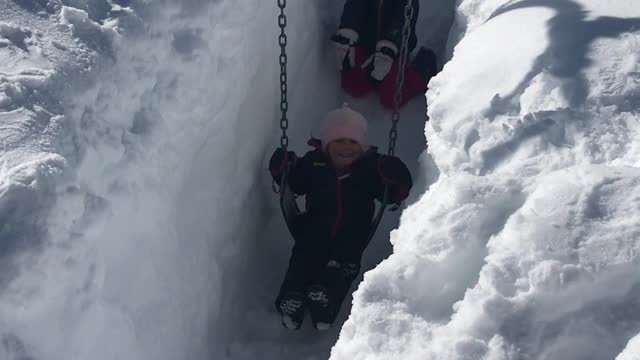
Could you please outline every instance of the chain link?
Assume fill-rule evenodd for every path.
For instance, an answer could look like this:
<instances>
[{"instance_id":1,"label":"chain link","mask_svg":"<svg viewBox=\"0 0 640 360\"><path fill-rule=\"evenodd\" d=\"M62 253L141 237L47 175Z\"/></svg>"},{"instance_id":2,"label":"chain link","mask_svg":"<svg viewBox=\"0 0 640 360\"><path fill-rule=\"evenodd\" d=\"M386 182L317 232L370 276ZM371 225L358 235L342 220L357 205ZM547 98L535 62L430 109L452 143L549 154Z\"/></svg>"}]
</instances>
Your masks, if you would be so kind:
<instances>
[{"instance_id":1,"label":"chain link","mask_svg":"<svg viewBox=\"0 0 640 360\"><path fill-rule=\"evenodd\" d=\"M280 11L278 18L278 25L281 31L278 40L281 51L279 58L280 72L280 90L281 92L280 107L281 112L280 127L282 131L280 142L282 148L286 153L289 141L287 135L288 123L287 112L289 106L287 96L288 91L287 82L287 65L288 59L286 51L287 41L288 40L285 31L287 23L287 18L284 12L286 5L286 0L276 0Z\"/></svg>"},{"instance_id":2,"label":"chain link","mask_svg":"<svg viewBox=\"0 0 640 360\"><path fill-rule=\"evenodd\" d=\"M398 62L398 72L396 80L396 87L394 97L394 106L392 116L392 125L389 136L389 142L388 155L392 157L395 153L396 140L398 135L397 126L400 119L400 114L399 110L402 99L402 90L404 82L406 65L407 65L408 55L408 44L410 36L411 26L411 21L414 11L412 4L412 0L407 0L407 1L404 11L404 25L402 31L402 40Z\"/></svg>"},{"instance_id":3,"label":"chain link","mask_svg":"<svg viewBox=\"0 0 640 360\"><path fill-rule=\"evenodd\" d=\"M286 5L286 0L277 0L277 4L280 10L280 14L278 16L278 25L280 29L280 33L278 37L278 42L281 51L279 56L280 74L280 109L281 113L280 124L280 128L282 132L280 140L280 145L284 153L286 154L289 142L287 131L289 123L287 116L287 112L289 107L287 95L288 95L288 89L287 82L288 78L287 71L287 67L288 57L286 51L288 40L285 30L287 25L287 18L284 12ZM274 179L272 186L274 193L281 193L281 202L283 193L281 190L286 181L287 171L286 169L281 181L278 185Z\"/></svg>"}]
</instances>

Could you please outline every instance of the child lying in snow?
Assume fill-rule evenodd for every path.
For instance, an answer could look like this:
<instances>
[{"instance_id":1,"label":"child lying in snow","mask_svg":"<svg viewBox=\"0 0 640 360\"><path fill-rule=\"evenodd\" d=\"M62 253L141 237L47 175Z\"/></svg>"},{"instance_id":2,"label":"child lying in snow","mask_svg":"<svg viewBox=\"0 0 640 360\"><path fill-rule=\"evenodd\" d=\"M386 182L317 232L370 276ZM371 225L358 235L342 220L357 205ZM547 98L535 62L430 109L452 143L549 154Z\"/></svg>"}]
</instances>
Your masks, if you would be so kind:
<instances>
[{"instance_id":1,"label":"child lying in snow","mask_svg":"<svg viewBox=\"0 0 640 360\"><path fill-rule=\"evenodd\" d=\"M405 19L405 12L406 1L388 0L346 0L338 31L331 39L335 42L338 67L341 72L343 89L352 96L357 97L364 96L372 90L377 89L381 104L389 109L393 107L398 67L398 58L402 43L402 36ZM435 55L431 49L420 48L412 62L407 65L402 93L402 106L414 97L426 93L428 80L437 73L437 61ZM409 24L408 55L416 46L417 40L415 30L419 9L419 0L412 0L413 14Z\"/></svg>"},{"instance_id":2,"label":"child lying in snow","mask_svg":"<svg viewBox=\"0 0 640 360\"><path fill-rule=\"evenodd\" d=\"M299 329L304 318L305 306L309 307L315 329L327 329L334 321L352 282L359 273L361 257L368 244L368 238L375 209L374 199L383 199L385 184L389 184L388 198L390 203L401 203L408 195L412 182L410 172L399 158L377 154L375 147L366 147L367 121L361 114L344 105L342 108L329 112L323 121L320 140L312 138L308 143L316 148L300 158L290 151L285 155L281 148L275 151L270 161L270 170L275 181L280 182L282 173L288 162L292 165L287 180L292 192L306 196L306 212L295 219L293 229L295 242L285 277L275 304L283 316L283 326L292 329Z\"/></svg>"}]
</instances>

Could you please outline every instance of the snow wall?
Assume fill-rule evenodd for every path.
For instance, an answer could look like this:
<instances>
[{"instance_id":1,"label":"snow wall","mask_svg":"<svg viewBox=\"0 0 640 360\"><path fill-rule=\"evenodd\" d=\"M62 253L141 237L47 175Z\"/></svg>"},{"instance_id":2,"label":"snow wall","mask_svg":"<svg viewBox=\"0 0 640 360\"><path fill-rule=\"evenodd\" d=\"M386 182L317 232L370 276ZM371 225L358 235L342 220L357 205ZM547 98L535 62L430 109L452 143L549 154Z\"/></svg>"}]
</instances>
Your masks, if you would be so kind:
<instances>
[{"instance_id":1,"label":"snow wall","mask_svg":"<svg viewBox=\"0 0 640 360\"><path fill-rule=\"evenodd\" d=\"M278 140L276 6L266 1L108 2L1 0L2 59L11 59L1 73L0 133L5 151L0 159L0 268L0 359L326 359L340 328L321 338L310 332L283 333L269 307L290 247L266 174L266 159ZM448 50L453 59L431 84L428 134L431 154L443 176L421 197L437 171L426 154L417 165L420 145L400 150L420 182L398 231L393 232L394 254L366 277L355 296L354 308L330 357L337 359L520 359L592 359L637 357L637 340L625 342L637 333L638 257L638 191L637 62L627 59L638 51L633 22L594 27L609 35L590 32L575 45L571 34L590 28L586 12L628 19L635 9L592 1L523 1L510 8L499 1L460 1ZM292 148L302 151L312 124L340 101L328 36L333 31L342 1L289 2L290 88ZM443 52L443 22L425 26L454 4L428 6L422 2L421 41ZM396 223L388 217L364 266L369 269L388 254L386 234ZM423 134L417 121L400 133L405 141L417 145ZM371 120L385 117L372 100L356 103ZM403 114L421 117L422 106L414 102ZM374 126L372 137L383 142L386 126Z\"/></svg>"},{"instance_id":2,"label":"snow wall","mask_svg":"<svg viewBox=\"0 0 640 360\"><path fill-rule=\"evenodd\" d=\"M2 0L3 59L14 61L14 67L3 67L2 127L3 145L0 207L2 216L3 269L0 308L0 359L199 359L222 358L244 329L268 320L278 329L277 318L246 320L250 301L260 301L264 314L276 290L273 286L267 303L255 289L282 275L282 268L262 268L270 264L285 265L288 239L272 239L261 230L279 214L267 179L266 160L278 140L278 83L277 8L274 2L259 1L171 2L39 2ZM289 4L289 46L302 56L290 56L289 71L291 112L291 126L292 146L301 147L308 133L308 124L336 105L335 80L321 78L334 64L326 61L328 29L335 24L337 10L320 1ZM302 101L313 95L313 103Z\"/></svg>"},{"instance_id":3,"label":"snow wall","mask_svg":"<svg viewBox=\"0 0 640 360\"><path fill-rule=\"evenodd\" d=\"M522 1L460 0L450 47L452 59L430 84L427 135L430 153L441 172L438 182L402 215L400 228L392 233L393 255L367 274L354 296L353 309L330 359L615 359L640 359L638 350L640 275L640 145L638 54L640 47L640 6L623 1L526 0Z\"/></svg>"}]
</instances>

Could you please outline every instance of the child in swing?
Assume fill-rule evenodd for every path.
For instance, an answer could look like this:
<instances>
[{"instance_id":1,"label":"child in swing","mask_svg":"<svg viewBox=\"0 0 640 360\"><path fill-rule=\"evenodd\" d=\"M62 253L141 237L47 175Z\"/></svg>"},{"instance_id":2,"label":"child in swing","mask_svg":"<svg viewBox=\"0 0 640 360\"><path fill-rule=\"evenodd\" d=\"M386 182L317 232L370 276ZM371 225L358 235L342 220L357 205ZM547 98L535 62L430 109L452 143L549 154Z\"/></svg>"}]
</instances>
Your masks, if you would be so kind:
<instances>
[{"instance_id":1,"label":"child in swing","mask_svg":"<svg viewBox=\"0 0 640 360\"><path fill-rule=\"evenodd\" d=\"M286 328L298 330L303 322L306 308L310 311L313 327L319 330L327 330L334 321L353 281L359 273L361 257L368 244L371 225L375 210L374 199L381 200L388 184L388 202L399 204L407 197L412 184L410 172L401 160L395 157L378 154L375 147L367 147L367 120L345 104L342 108L329 112L323 120L320 139L310 139L308 144L315 148L299 159L292 150L284 153L281 148L275 151L270 160L270 171L275 181L280 182L284 170L289 163L290 169L287 181L290 188L295 194L306 196L306 211L294 219L293 234L295 241L286 274L275 303L277 310L282 314L283 324Z\"/></svg>"}]
</instances>

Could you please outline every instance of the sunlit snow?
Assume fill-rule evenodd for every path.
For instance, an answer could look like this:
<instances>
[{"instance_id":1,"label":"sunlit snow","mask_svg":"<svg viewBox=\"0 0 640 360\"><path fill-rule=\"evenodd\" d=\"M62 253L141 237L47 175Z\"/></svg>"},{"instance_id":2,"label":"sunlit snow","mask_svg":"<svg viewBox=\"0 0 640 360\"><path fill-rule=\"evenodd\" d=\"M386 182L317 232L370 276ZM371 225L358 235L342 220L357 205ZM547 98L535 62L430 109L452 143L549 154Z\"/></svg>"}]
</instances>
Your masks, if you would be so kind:
<instances>
[{"instance_id":1,"label":"sunlit snow","mask_svg":"<svg viewBox=\"0 0 640 360\"><path fill-rule=\"evenodd\" d=\"M640 5L628 0L422 0L418 29L419 43L433 47L446 63L424 98L414 99L402 112L397 153L411 168L417 183L401 214L388 212L364 259L364 270L333 329L321 334L307 323L298 333L285 330L272 306L292 246L266 168L269 155L280 144L277 1L0 0L0 360L337 359L640 360L640 118ZM346 101L370 119L371 142L386 151L390 116L373 97L352 99L340 92L330 35L335 31L343 0L287 1L290 147L301 155L324 113Z\"/></svg>"}]
</instances>

